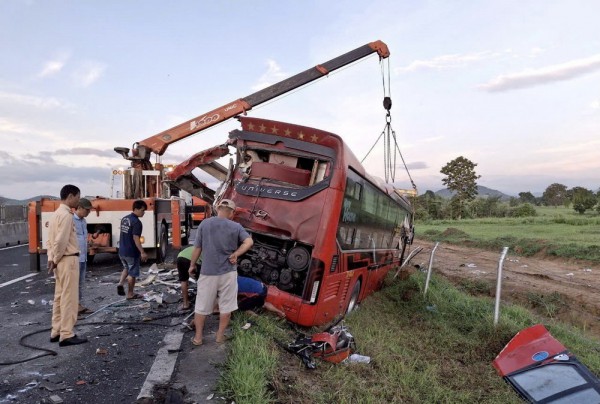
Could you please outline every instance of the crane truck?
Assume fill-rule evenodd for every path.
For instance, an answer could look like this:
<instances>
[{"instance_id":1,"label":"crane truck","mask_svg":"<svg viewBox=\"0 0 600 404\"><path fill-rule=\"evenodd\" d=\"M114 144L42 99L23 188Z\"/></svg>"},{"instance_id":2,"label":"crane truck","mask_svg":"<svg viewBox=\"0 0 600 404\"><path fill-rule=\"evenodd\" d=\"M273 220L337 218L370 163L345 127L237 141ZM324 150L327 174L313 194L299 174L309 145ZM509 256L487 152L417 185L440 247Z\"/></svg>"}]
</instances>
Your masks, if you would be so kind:
<instances>
[{"instance_id":1,"label":"crane truck","mask_svg":"<svg viewBox=\"0 0 600 404\"><path fill-rule=\"evenodd\" d=\"M139 142L134 143L131 148L115 147L114 151L130 162L130 168L118 173L123 176L123 198L97 198L92 200L93 210L87 218L89 237L89 260L97 253L107 252L118 253L119 225L120 219L130 212L133 200L142 199L149 205L143 221L142 245L151 259L164 260L169 246L178 249L187 244L192 223L192 215L197 208L186 209L185 199L180 196L187 192L197 199L205 201L209 205L215 202L215 192L193 175L192 170L198 167L224 183L230 171L216 161L229 153L227 144L217 146L194 155L172 169L166 170L160 159L170 145L224 121L245 114L254 107L294 90L374 53L379 55L380 60L389 57L389 51L386 44L379 40L367 44L249 95L191 119ZM59 205L59 201L44 199L28 204L30 269L40 271L40 255L46 253L47 229L50 216ZM150 161L153 152L156 156L155 164Z\"/></svg>"}]
</instances>

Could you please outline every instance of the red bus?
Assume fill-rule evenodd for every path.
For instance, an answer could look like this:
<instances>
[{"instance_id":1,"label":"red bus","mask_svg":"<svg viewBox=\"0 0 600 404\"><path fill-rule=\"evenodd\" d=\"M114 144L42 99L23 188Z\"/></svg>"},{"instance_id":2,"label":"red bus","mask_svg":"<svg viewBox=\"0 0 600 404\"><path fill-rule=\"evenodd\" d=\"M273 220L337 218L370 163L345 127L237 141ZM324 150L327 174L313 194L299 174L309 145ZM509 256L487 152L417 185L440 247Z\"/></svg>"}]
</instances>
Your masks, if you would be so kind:
<instances>
[{"instance_id":1,"label":"red bus","mask_svg":"<svg viewBox=\"0 0 600 404\"><path fill-rule=\"evenodd\" d=\"M408 199L381 185L369 175L339 136L313 128L255 118L241 117L242 130L231 131L227 145L236 149L236 161L216 196L217 203L222 197L234 200L237 206L234 219L252 234L255 246L238 261L238 274L258 278L270 286L267 300L285 311L288 320L303 326L322 325L353 309L355 305L381 286L387 273L401 264L412 229L412 210ZM195 156L214 153L214 147Z\"/></svg>"}]
</instances>

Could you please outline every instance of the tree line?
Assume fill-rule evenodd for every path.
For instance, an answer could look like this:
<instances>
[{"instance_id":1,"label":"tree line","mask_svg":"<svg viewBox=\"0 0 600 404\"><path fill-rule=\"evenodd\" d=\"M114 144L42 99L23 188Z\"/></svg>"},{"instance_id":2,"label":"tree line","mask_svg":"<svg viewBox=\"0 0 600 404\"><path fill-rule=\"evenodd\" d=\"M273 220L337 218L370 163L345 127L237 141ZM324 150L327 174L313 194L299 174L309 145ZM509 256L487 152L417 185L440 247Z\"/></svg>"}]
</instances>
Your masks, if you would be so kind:
<instances>
[{"instance_id":1,"label":"tree line","mask_svg":"<svg viewBox=\"0 0 600 404\"><path fill-rule=\"evenodd\" d=\"M523 217L536 215L535 206L572 206L575 211L581 214L594 209L600 214L600 189L595 192L584 187L577 186L570 189L563 184L553 183L547 187L541 197L537 197L528 191L519 193L517 198L512 196L508 202L502 202L500 196L479 197L477 191L477 180L482 177L474 171L477 164L464 157L460 156L444 165L440 172L446 176L441 181L454 195L449 199L444 198L429 190L414 199L416 219L452 219L494 217Z\"/></svg>"}]
</instances>

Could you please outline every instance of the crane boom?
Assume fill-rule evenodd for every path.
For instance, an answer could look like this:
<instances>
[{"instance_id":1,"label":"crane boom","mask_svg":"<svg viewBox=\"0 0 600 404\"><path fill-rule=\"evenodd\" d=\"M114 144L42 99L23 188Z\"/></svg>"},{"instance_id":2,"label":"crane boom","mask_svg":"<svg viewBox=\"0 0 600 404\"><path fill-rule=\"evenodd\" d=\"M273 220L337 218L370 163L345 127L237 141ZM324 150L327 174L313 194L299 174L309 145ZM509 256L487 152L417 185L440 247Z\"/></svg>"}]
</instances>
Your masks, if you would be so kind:
<instances>
[{"instance_id":1,"label":"crane boom","mask_svg":"<svg viewBox=\"0 0 600 404\"><path fill-rule=\"evenodd\" d=\"M169 145L238 115L243 114L247 111L263 103L300 87L328 74L329 73L376 52L382 60L390 55L387 45L378 40L362 46L324 63L316 66L247 96L203 114L180 124L135 144L130 157L128 148L115 147L115 151L127 159L132 161L132 167L140 166L140 160L147 162L144 166L148 166L150 156L152 152L162 156Z\"/></svg>"}]
</instances>

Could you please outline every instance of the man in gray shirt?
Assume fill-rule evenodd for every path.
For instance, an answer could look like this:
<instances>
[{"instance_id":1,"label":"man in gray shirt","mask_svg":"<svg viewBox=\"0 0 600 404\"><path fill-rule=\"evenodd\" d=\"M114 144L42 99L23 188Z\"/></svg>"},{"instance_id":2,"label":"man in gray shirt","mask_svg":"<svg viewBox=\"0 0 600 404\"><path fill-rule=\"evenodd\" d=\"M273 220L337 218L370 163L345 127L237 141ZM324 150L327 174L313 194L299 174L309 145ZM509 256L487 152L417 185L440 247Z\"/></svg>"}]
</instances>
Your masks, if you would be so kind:
<instances>
[{"instance_id":1,"label":"man in gray shirt","mask_svg":"<svg viewBox=\"0 0 600 404\"><path fill-rule=\"evenodd\" d=\"M196 270L195 263L202 253L202 268L198 283L195 310L195 335L192 339L193 345L201 345L203 341L203 330L206 317L213 312L215 299L218 299L220 315L219 326L216 336L216 343L223 343L225 339L225 332L231 317L231 313L237 309L237 259L252 247L253 241L248 232L238 223L232 221L235 209L235 203L228 199L222 199L217 206L217 216L206 219L198 227L190 263L189 273L193 275Z\"/></svg>"}]
</instances>

